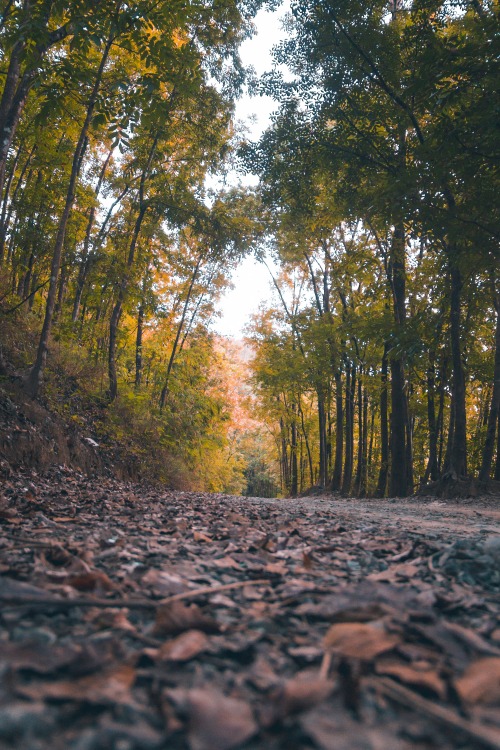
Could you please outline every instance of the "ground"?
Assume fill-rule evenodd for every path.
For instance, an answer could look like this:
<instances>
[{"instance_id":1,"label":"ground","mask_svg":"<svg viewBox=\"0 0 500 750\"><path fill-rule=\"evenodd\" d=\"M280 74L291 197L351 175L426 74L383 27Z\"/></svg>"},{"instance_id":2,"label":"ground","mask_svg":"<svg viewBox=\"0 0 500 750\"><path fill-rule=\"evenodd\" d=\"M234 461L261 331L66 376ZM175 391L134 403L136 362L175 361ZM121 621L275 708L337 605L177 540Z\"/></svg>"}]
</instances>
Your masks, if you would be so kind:
<instances>
[{"instance_id":1,"label":"ground","mask_svg":"<svg viewBox=\"0 0 500 750\"><path fill-rule=\"evenodd\" d=\"M424 748L500 748L500 498L477 498L456 503L429 498L375 501L316 496L291 501L176 492L87 476L61 466L46 473L20 472L4 478L0 511L0 747L21 750L124 750L163 748L170 750L258 750L406 750Z\"/></svg>"}]
</instances>

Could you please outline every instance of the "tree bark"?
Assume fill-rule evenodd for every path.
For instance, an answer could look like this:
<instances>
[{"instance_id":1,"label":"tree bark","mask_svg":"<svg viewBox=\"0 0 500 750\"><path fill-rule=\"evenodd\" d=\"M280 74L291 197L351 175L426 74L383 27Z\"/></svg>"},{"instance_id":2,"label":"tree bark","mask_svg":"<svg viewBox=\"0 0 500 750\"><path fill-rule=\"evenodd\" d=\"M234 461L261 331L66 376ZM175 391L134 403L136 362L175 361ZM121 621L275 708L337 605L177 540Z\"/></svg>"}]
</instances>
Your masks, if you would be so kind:
<instances>
[{"instance_id":1,"label":"tree bark","mask_svg":"<svg viewBox=\"0 0 500 750\"><path fill-rule=\"evenodd\" d=\"M388 377L388 356L389 346L387 342L384 345L384 351L382 359L381 374L380 413L381 453L381 461L376 491L375 493L376 497L384 497L386 492L389 469L389 436L388 413L388 387L387 383Z\"/></svg>"},{"instance_id":2,"label":"tree bark","mask_svg":"<svg viewBox=\"0 0 500 750\"><path fill-rule=\"evenodd\" d=\"M406 417L407 413L405 397L405 381L403 364L400 354L391 355L390 367L391 373L391 458L390 487L389 491L391 496L403 497L408 494L407 440ZM406 318L405 295L406 276L405 269L405 234L403 224L399 223L394 230L391 245L390 270L392 282L393 305L396 330L400 330L403 326Z\"/></svg>"},{"instance_id":3,"label":"tree bark","mask_svg":"<svg viewBox=\"0 0 500 750\"><path fill-rule=\"evenodd\" d=\"M163 411L166 403L171 373L177 352L180 338L184 324L193 289L203 257L202 253L198 259L192 274L186 296L181 317L177 329L171 353L167 367L164 384L161 392L159 404L160 411Z\"/></svg>"},{"instance_id":4,"label":"tree bark","mask_svg":"<svg viewBox=\"0 0 500 750\"><path fill-rule=\"evenodd\" d=\"M430 478L432 482L437 480L439 475L438 466L438 435L435 408L435 351L429 350L429 359L427 373L427 409L428 423L429 445L429 456L423 480L423 484L427 484Z\"/></svg>"},{"instance_id":5,"label":"tree bark","mask_svg":"<svg viewBox=\"0 0 500 750\"><path fill-rule=\"evenodd\" d=\"M482 463L479 477L479 481L484 485L488 484L490 476L495 445L495 432L499 421L500 405L500 292L494 289L494 305L496 313L495 342L494 374L493 379L493 389L490 408L488 418L486 436L482 456Z\"/></svg>"},{"instance_id":6,"label":"tree bark","mask_svg":"<svg viewBox=\"0 0 500 750\"><path fill-rule=\"evenodd\" d=\"M349 494L351 489L353 466L353 430L354 408L354 397L356 386L356 368L353 364L352 369L348 364L347 368L346 383L345 418L345 456L342 486L341 490L343 494Z\"/></svg>"},{"instance_id":7,"label":"tree bark","mask_svg":"<svg viewBox=\"0 0 500 750\"><path fill-rule=\"evenodd\" d=\"M88 271L88 259L91 235L95 220L96 204L91 207L87 224L85 237L81 255L76 285L75 296L73 304L72 321L75 324L78 318L82 294ZM101 190L107 168L112 155L112 149L110 149L100 172L94 195L95 195L96 202Z\"/></svg>"},{"instance_id":8,"label":"tree bark","mask_svg":"<svg viewBox=\"0 0 500 750\"><path fill-rule=\"evenodd\" d=\"M332 491L337 491L341 489L342 475L343 449L343 405L342 382L342 375L340 370L337 370L334 375L335 379L336 418L335 451L335 457L332 481L331 487Z\"/></svg>"},{"instance_id":9,"label":"tree bark","mask_svg":"<svg viewBox=\"0 0 500 750\"><path fill-rule=\"evenodd\" d=\"M295 404L292 404L291 409L292 416L291 427L291 496L296 497L298 493L298 473L297 450L297 435L296 412L296 408Z\"/></svg>"},{"instance_id":10,"label":"tree bark","mask_svg":"<svg viewBox=\"0 0 500 750\"><path fill-rule=\"evenodd\" d=\"M140 303L138 311L137 324L136 345L135 368L135 387L137 391L142 384L143 362L143 335L144 313L144 308L142 303Z\"/></svg>"},{"instance_id":11,"label":"tree bark","mask_svg":"<svg viewBox=\"0 0 500 750\"><path fill-rule=\"evenodd\" d=\"M466 477L467 473L467 448L466 425L466 402L465 377L462 357L461 336L461 293L463 285L462 277L455 258L451 258L450 265L450 330L453 374L452 381L453 427L451 446L445 471L451 478L456 479Z\"/></svg>"},{"instance_id":12,"label":"tree bark","mask_svg":"<svg viewBox=\"0 0 500 750\"><path fill-rule=\"evenodd\" d=\"M102 78L112 43L111 36L105 46L87 107L86 115L74 153L70 177L66 195L65 205L59 223L52 257L49 287L47 297L44 321L40 337L36 359L27 379L26 388L30 396L37 397L40 388L46 361L49 340L52 324L57 292L57 284L67 226L75 198L77 181L80 172L88 141L88 133L97 101Z\"/></svg>"},{"instance_id":13,"label":"tree bark","mask_svg":"<svg viewBox=\"0 0 500 750\"><path fill-rule=\"evenodd\" d=\"M327 433L325 401L324 392L320 386L317 390L317 401L318 419L320 450L319 472L318 481L319 486L323 488L326 487L327 481Z\"/></svg>"}]
</instances>

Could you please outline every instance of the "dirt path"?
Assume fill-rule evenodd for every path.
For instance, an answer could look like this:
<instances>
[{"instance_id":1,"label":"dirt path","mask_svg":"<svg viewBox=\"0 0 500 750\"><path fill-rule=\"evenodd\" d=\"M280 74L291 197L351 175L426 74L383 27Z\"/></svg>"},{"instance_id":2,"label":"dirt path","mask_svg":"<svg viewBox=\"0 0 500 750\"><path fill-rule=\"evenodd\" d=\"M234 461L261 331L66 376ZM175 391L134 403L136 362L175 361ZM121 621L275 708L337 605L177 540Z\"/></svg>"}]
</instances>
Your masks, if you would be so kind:
<instances>
[{"instance_id":1,"label":"dirt path","mask_svg":"<svg viewBox=\"0 0 500 750\"><path fill-rule=\"evenodd\" d=\"M275 500L165 491L102 479L91 480L63 467L47 475L22 474L5 481L0 510L0 747L21 750L130 750L146 748L177 750L383 750L500 748L500 506L493 498L462 502L342 500L329 497Z\"/></svg>"},{"instance_id":2,"label":"dirt path","mask_svg":"<svg viewBox=\"0 0 500 750\"><path fill-rule=\"evenodd\" d=\"M333 515L351 519L356 523L362 520L382 526L399 528L414 532L432 530L444 536L462 534L500 533L500 497L486 497L464 501L460 503L431 500L423 501L416 499L365 500L353 499L333 499L328 496L286 500L271 500L260 498L249 498L250 502L280 506L286 504L287 510L294 509L298 512L314 510L327 511Z\"/></svg>"}]
</instances>

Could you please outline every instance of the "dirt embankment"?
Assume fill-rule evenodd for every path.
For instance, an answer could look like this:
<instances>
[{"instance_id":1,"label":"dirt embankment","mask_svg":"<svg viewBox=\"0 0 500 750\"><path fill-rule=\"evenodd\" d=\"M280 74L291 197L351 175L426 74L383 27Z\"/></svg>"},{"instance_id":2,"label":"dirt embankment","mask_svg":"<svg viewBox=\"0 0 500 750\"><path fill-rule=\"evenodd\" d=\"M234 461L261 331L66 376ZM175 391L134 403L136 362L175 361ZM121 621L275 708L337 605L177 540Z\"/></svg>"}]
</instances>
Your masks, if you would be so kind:
<instances>
[{"instance_id":1,"label":"dirt embankment","mask_svg":"<svg viewBox=\"0 0 500 750\"><path fill-rule=\"evenodd\" d=\"M17 470L27 468L44 471L54 466L65 465L88 474L102 474L123 479L139 480L141 476L140 467L134 457L124 458L117 447L112 445L103 445L92 429L92 425L86 425L84 420L72 423L71 419L64 419L42 402L31 399L24 394L20 379L7 378L0 385L0 469L2 476L6 477Z\"/></svg>"}]
</instances>

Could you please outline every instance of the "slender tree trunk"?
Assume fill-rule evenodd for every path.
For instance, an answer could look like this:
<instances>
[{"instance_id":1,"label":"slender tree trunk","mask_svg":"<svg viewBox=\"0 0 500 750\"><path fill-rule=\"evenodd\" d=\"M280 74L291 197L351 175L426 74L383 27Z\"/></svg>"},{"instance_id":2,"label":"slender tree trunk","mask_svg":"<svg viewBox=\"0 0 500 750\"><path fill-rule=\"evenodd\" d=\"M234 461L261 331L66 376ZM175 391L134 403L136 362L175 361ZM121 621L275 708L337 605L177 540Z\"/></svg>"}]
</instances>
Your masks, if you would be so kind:
<instances>
[{"instance_id":1,"label":"slender tree trunk","mask_svg":"<svg viewBox=\"0 0 500 750\"><path fill-rule=\"evenodd\" d=\"M160 411L163 411L166 403L171 373L177 352L178 347L188 308L194 286L204 254L200 254L192 274L186 296L181 317L177 329L168 364L163 387L161 392L159 404Z\"/></svg>"},{"instance_id":2,"label":"slender tree trunk","mask_svg":"<svg viewBox=\"0 0 500 750\"><path fill-rule=\"evenodd\" d=\"M363 390L363 435L361 457L360 482L358 496L361 497L365 497L367 488L367 473L368 451L368 395L365 387Z\"/></svg>"},{"instance_id":3,"label":"slender tree trunk","mask_svg":"<svg viewBox=\"0 0 500 750\"><path fill-rule=\"evenodd\" d=\"M405 419L406 442L405 446L406 456L407 482L407 492L409 493L413 492L414 483L413 470L413 425L410 413L409 402L409 395L404 391ZM410 387L407 388L410 392Z\"/></svg>"},{"instance_id":4,"label":"slender tree trunk","mask_svg":"<svg viewBox=\"0 0 500 750\"><path fill-rule=\"evenodd\" d=\"M370 423L369 438L367 458L367 488L368 486L368 479L371 474L371 470L373 459L374 438L375 430L375 417L377 408L375 403L371 401L370 402L371 407L370 412Z\"/></svg>"},{"instance_id":5,"label":"slender tree trunk","mask_svg":"<svg viewBox=\"0 0 500 750\"><path fill-rule=\"evenodd\" d=\"M297 451L297 436L296 413L296 407L294 403L291 406L292 419L291 426L291 495L295 497L298 493L298 474Z\"/></svg>"},{"instance_id":6,"label":"slender tree trunk","mask_svg":"<svg viewBox=\"0 0 500 750\"><path fill-rule=\"evenodd\" d=\"M360 366L357 386L358 418L358 435L357 456L357 460L355 477L353 491L354 495L359 495L361 484L361 475L363 468L363 405L363 385L362 378L363 370Z\"/></svg>"},{"instance_id":7,"label":"slender tree trunk","mask_svg":"<svg viewBox=\"0 0 500 750\"><path fill-rule=\"evenodd\" d=\"M422 484L426 484L429 480L436 481L439 475L438 468L438 436L435 409L435 351L429 350L429 359L427 373L427 409L428 423L429 445L429 456Z\"/></svg>"},{"instance_id":8,"label":"slender tree trunk","mask_svg":"<svg viewBox=\"0 0 500 750\"><path fill-rule=\"evenodd\" d=\"M312 487L314 484L314 475L312 457L308 436L306 431L303 411L300 405L300 397L299 399L299 412L301 417L301 421L302 431L306 448L308 460L310 480L310 486Z\"/></svg>"},{"instance_id":9,"label":"slender tree trunk","mask_svg":"<svg viewBox=\"0 0 500 750\"><path fill-rule=\"evenodd\" d=\"M110 403L114 401L118 394L117 370L116 365L116 355L118 332L119 324L123 309L123 305L128 291L129 279L129 274L134 262L136 248L146 210L144 203L140 200L140 209L134 227L128 253L126 271L121 281L119 292L110 317L108 353L108 373L109 387L108 394Z\"/></svg>"},{"instance_id":10,"label":"slender tree trunk","mask_svg":"<svg viewBox=\"0 0 500 750\"><path fill-rule=\"evenodd\" d=\"M144 313L144 308L142 303L141 303L138 310L136 342L135 371L135 387L137 391L142 384L143 364L143 335Z\"/></svg>"},{"instance_id":11,"label":"slender tree trunk","mask_svg":"<svg viewBox=\"0 0 500 750\"><path fill-rule=\"evenodd\" d=\"M390 496L405 497L408 493L407 436L406 422L407 412L405 400L405 379L402 358L398 354L391 356L390 368L391 372L391 451ZM405 296L405 284L406 280L405 265L405 236L403 224L398 224L394 230L391 246L391 256L392 286L395 322L397 329L402 328L406 319Z\"/></svg>"},{"instance_id":12,"label":"slender tree trunk","mask_svg":"<svg viewBox=\"0 0 500 750\"><path fill-rule=\"evenodd\" d=\"M496 313L495 342L494 374L493 381L493 389L490 408L488 417L486 437L483 449L481 471L480 469L479 480L483 485L487 485L490 477L495 445L495 433L499 419L500 407L500 294L495 288L494 293L494 305Z\"/></svg>"},{"instance_id":13,"label":"slender tree trunk","mask_svg":"<svg viewBox=\"0 0 500 750\"><path fill-rule=\"evenodd\" d=\"M341 489L342 475L343 449L343 405L342 382L342 375L340 369L335 372L335 388L336 410L336 424L335 447L335 458L331 488L334 492Z\"/></svg>"},{"instance_id":14,"label":"slender tree trunk","mask_svg":"<svg viewBox=\"0 0 500 750\"><path fill-rule=\"evenodd\" d=\"M107 168L111 158L113 150L111 149L108 153L99 175L95 191L95 199L96 203L91 207L87 224L85 237L79 265L72 315L72 322L76 323L78 317L82 294L88 270L88 259L91 236L94 225L97 199L100 193Z\"/></svg>"},{"instance_id":15,"label":"slender tree trunk","mask_svg":"<svg viewBox=\"0 0 500 750\"><path fill-rule=\"evenodd\" d=\"M345 412L345 455L343 477L341 490L343 494L349 494L351 488L353 465L353 428L354 396L356 384L356 369L354 365L352 367L348 365L346 369L346 389Z\"/></svg>"},{"instance_id":16,"label":"slender tree trunk","mask_svg":"<svg viewBox=\"0 0 500 750\"><path fill-rule=\"evenodd\" d=\"M498 418L497 442L497 451L495 469L494 478L496 481L500 481L500 412Z\"/></svg>"},{"instance_id":17,"label":"slender tree trunk","mask_svg":"<svg viewBox=\"0 0 500 750\"><path fill-rule=\"evenodd\" d=\"M283 418L280 418L281 447L281 462L282 484L282 489L288 492L290 488L290 476L288 458L288 442Z\"/></svg>"},{"instance_id":18,"label":"slender tree trunk","mask_svg":"<svg viewBox=\"0 0 500 750\"><path fill-rule=\"evenodd\" d=\"M5 251L5 239L8 227L7 216L7 212L9 204L9 198L13 180L21 152L21 145L18 149L12 165L8 179L6 184L2 202L2 207L0 219L0 268L3 264Z\"/></svg>"},{"instance_id":19,"label":"slender tree trunk","mask_svg":"<svg viewBox=\"0 0 500 750\"><path fill-rule=\"evenodd\" d=\"M388 413L388 356L389 346L387 342L384 345L384 351L382 359L381 374L380 409L381 456L381 461L376 491L375 493L376 497L384 497L386 492L389 469L389 436Z\"/></svg>"},{"instance_id":20,"label":"slender tree trunk","mask_svg":"<svg viewBox=\"0 0 500 750\"><path fill-rule=\"evenodd\" d=\"M456 260L452 259L450 266L450 329L453 375L452 381L453 425L451 448L448 461L445 467L446 473L454 479L465 477L467 473L467 448L466 425L466 402L465 377L462 357L461 336L461 294L463 282Z\"/></svg>"},{"instance_id":21,"label":"slender tree trunk","mask_svg":"<svg viewBox=\"0 0 500 750\"><path fill-rule=\"evenodd\" d=\"M47 356L48 346L57 294L57 284L67 226L75 198L77 181L80 172L88 141L88 133L97 101L99 91L105 66L108 58L112 42L110 37L105 47L96 76L87 108L85 120L81 130L73 158L72 167L63 212L59 222L51 264L50 281L47 297L44 321L38 347L36 359L27 380L26 387L28 393L34 397L38 394L40 387Z\"/></svg>"},{"instance_id":22,"label":"slender tree trunk","mask_svg":"<svg viewBox=\"0 0 500 750\"><path fill-rule=\"evenodd\" d=\"M320 450L319 461L319 473L318 482L319 486L323 488L326 487L327 479L327 435L326 431L327 427L326 422L325 395L321 388L317 388L317 398L318 418Z\"/></svg>"}]
</instances>

